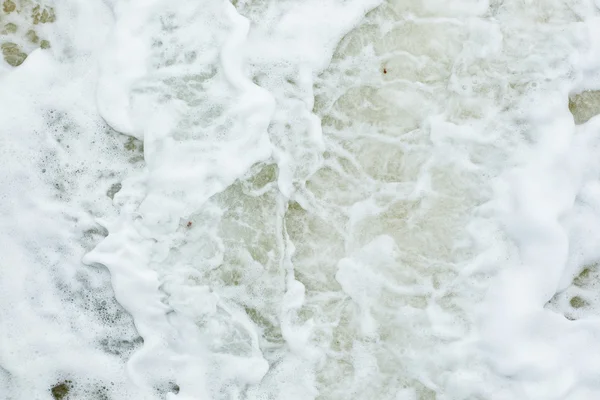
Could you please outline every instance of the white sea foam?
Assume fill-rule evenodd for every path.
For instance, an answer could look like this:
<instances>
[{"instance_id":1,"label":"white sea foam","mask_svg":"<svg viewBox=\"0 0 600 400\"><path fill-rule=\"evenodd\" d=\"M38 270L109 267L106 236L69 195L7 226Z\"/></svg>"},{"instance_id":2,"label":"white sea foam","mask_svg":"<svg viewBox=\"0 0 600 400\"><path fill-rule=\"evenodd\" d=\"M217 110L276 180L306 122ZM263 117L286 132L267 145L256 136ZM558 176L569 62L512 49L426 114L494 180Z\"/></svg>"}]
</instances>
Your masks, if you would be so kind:
<instances>
[{"instance_id":1,"label":"white sea foam","mask_svg":"<svg viewBox=\"0 0 600 400\"><path fill-rule=\"evenodd\" d=\"M600 74L597 6L591 1L281 1L65 1L51 5L57 18L34 16L35 2L23 1L5 7L0 24L13 23L0 38L29 55L21 65L0 64L1 185L0 397L10 399L414 399L595 399L600 393L597 372L600 298L597 294L600 187L598 91ZM20 57L11 46L3 56Z\"/></svg>"}]
</instances>

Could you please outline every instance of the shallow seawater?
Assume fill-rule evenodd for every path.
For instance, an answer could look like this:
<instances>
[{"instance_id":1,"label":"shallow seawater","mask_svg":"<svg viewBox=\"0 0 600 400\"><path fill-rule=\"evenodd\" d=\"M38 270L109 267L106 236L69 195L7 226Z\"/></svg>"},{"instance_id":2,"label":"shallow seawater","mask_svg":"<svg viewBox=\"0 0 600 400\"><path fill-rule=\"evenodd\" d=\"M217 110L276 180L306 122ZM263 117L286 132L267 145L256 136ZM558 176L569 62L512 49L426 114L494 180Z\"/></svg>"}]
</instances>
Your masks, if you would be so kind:
<instances>
[{"instance_id":1,"label":"shallow seawater","mask_svg":"<svg viewBox=\"0 0 600 400\"><path fill-rule=\"evenodd\" d=\"M527 399L596 399L600 394L599 319L600 157L600 41L600 4L581 0L519 1L356 0L264 1L121 0L63 1L5 0L0 8L0 125L1 183L0 206L0 398L12 399L281 399L482 400Z\"/></svg>"}]
</instances>

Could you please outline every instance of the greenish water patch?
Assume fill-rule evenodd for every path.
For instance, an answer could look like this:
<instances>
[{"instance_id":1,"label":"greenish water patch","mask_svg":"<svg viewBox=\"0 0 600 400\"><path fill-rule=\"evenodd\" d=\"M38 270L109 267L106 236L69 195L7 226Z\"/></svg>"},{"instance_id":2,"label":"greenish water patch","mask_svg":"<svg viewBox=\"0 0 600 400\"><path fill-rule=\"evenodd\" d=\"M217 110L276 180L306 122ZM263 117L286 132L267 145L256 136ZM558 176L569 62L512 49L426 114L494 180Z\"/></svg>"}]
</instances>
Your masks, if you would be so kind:
<instances>
[{"instance_id":1,"label":"greenish water patch","mask_svg":"<svg viewBox=\"0 0 600 400\"><path fill-rule=\"evenodd\" d=\"M245 311L249 318L258 326L263 329L262 337L270 342L277 343L283 343L283 340L279 326L279 321L272 321L265 315L256 309L248 307L245 307Z\"/></svg>"},{"instance_id":2,"label":"greenish water patch","mask_svg":"<svg viewBox=\"0 0 600 400\"><path fill-rule=\"evenodd\" d=\"M143 146L143 142L133 137L129 137L124 145L124 148L129 151L137 151L143 153L144 148Z\"/></svg>"},{"instance_id":3,"label":"greenish water patch","mask_svg":"<svg viewBox=\"0 0 600 400\"><path fill-rule=\"evenodd\" d=\"M72 383L69 379L65 381L57 384L51 388L51 393L54 399L59 400L67 399L69 397L67 397L69 393L72 388Z\"/></svg>"},{"instance_id":4,"label":"greenish water patch","mask_svg":"<svg viewBox=\"0 0 600 400\"><path fill-rule=\"evenodd\" d=\"M573 283L576 286L582 287L586 285L590 279L591 271L591 267L585 267L580 273L577 277L574 278Z\"/></svg>"},{"instance_id":5,"label":"greenish water patch","mask_svg":"<svg viewBox=\"0 0 600 400\"><path fill-rule=\"evenodd\" d=\"M99 343L101 347L105 352L119 356L126 359L137 349L143 345L143 338L138 336L138 337L128 339L116 338L111 338L107 337L102 339Z\"/></svg>"},{"instance_id":6,"label":"greenish water patch","mask_svg":"<svg viewBox=\"0 0 600 400\"><path fill-rule=\"evenodd\" d=\"M575 124L579 125L584 123L600 113L600 91L584 91L584 92L572 95L569 98L569 109L574 118Z\"/></svg>"},{"instance_id":7,"label":"greenish water patch","mask_svg":"<svg viewBox=\"0 0 600 400\"><path fill-rule=\"evenodd\" d=\"M3 11L8 14L15 11L16 9L16 5L13 1L9 0L5 0L3 3Z\"/></svg>"},{"instance_id":8,"label":"greenish water patch","mask_svg":"<svg viewBox=\"0 0 600 400\"><path fill-rule=\"evenodd\" d=\"M587 302L580 297L578 296L576 296L570 299L570 305L574 308L578 309L586 306L587 304Z\"/></svg>"},{"instance_id":9,"label":"greenish water patch","mask_svg":"<svg viewBox=\"0 0 600 400\"><path fill-rule=\"evenodd\" d=\"M21 65L27 57L27 54L23 52L19 46L15 43L9 42L5 42L0 45L4 59L10 65L14 67Z\"/></svg>"},{"instance_id":10,"label":"greenish water patch","mask_svg":"<svg viewBox=\"0 0 600 400\"><path fill-rule=\"evenodd\" d=\"M600 271L597 263L591 263L583 266L579 273L573 279L572 284L562 291L555 294L551 300L547 303L546 307L564 316L570 320L576 320L597 314L600 306L600 300L597 289L600 278Z\"/></svg>"},{"instance_id":11,"label":"greenish water patch","mask_svg":"<svg viewBox=\"0 0 600 400\"><path fill-rule=\"evenodd\" d=\"M17 25L13 23L8 23L5 25L5 29L2 32L2 34L16 33L18 29Z\"/></svg>"},{"instance_id":12,"label":"greenish water patch","mask_svg":"<svg viewBox=\"0 0 600 400\"><path fill-rule=\"evenodd\" d=\"M129 158L129 162L132 164L135 164L144 160L143 151L144 153L144 147L143 142L133 137L128 137L127 141L124 144L124 148L129 151L136 154Z\"/></svg>"},{"instance_id":13,"label":"greenish water patch","mask_svg":"<svg viewBox=\"0 0 600 400\"><path fill-rule=\"evenodd\" d=\"M34 24L45 23L53 23L56 19L55 13L53 8L37 5L33 8L31 16Z\"/></svg>"},{"instance_id":14,"label":"greenish water patch","mask_svg":"<svg viewBox=\"0 0 600 400\"><path fill-rule=\"evenodd\" d=\"M35 31L33 30L28 30L26 34L27 39L32 43L38 43L39 41L39 37Z\"/></svg>"},{"instance_id":15,"label":"greenish water patch","mask_svg":"<svg viewBox=\"0 0 600 400\"><path fill-rule=\"evenodd\" d=\"M2 46L2 54L5 61L13 67L20 66L25 60L30 53L38 47L42 49L49 49L51 45L49 40L41 38L36 30L34 29L35 25L51 23L57 19L53 8L27 0L20 0L16 1L6 0L2 4L2 12L0 12L0 17L7 16L8 20L0 31L0 46ZM19 35L18 32L24 32Z\"/></svg>"},{"instance_id":16,"label":"greenish water patch","mask_svg":"<svg viewBox=\"0 0 600 400\"><path fill-rule=\"evenodd\" d=\"M109 198L114 199L114 195L121 190L122 186L122 184L120 183L116 183L112 185L106 193Z\"/></svg>"},{"instance_id":17,"label":"greenish water patch","mask_svg":"<svg viewBox=\"0 0 600 400\"><path fill-rule=\"evenodd\" d=\"M265 186L269 183L276 181L278 174L278 169L276 164L270 164L262 167L259 173L254 176L250 179L250 184L251 182L253 188L259 189Z\"/></svg>"}]
</instances>

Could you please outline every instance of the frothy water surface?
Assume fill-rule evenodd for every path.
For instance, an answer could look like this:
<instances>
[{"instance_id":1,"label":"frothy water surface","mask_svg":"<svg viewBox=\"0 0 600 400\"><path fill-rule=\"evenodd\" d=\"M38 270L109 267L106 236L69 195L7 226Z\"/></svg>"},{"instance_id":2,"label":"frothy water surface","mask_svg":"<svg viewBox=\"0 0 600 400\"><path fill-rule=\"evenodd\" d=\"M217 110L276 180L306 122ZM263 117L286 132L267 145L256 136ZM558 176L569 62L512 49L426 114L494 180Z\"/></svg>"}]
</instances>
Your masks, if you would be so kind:
<instances>
[{"instance_id":1,"label":"frothy water surface","mask_svg":"<svg viewBox=\"0 0 600 400\"><path fill-rule=\"evenodd\" d=\"M600 396L598 267L600 146L600 51L598 6L591 1L377 1L373 0L269 1L114 0L49 2L5 0L0 15L0 44L4 60L0 65L1 184L0 397L8 399L412 399L594 399Z\"/></svg>"}]
</instances>

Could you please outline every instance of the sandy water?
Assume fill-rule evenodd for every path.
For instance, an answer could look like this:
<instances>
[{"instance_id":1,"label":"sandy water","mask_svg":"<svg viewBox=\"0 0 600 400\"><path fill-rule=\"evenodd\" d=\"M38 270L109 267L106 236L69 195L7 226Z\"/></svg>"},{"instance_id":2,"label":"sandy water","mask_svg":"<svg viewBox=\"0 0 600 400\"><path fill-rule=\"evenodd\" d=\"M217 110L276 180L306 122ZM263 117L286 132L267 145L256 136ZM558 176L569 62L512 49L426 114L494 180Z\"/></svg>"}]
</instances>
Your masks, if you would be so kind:
<instances>
[{"instance_id":1,"label":"sandy water","mask_svg":"<svg viewBox=\"0 0 600 400\"><path fill-rule=\"evenodd\" d=\"M2 154L1 240L0 393L6 399L533 399L592 399L599 395L597 289L599 198L598 127L598 7L585 1L270 2L114 1L44 3L4 1L1 39L6 63L0 66Z\"/></svg>"}]
</instances>

